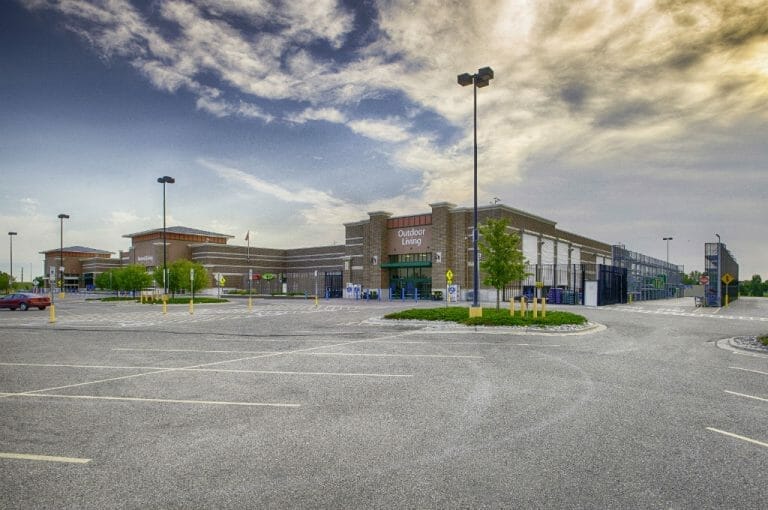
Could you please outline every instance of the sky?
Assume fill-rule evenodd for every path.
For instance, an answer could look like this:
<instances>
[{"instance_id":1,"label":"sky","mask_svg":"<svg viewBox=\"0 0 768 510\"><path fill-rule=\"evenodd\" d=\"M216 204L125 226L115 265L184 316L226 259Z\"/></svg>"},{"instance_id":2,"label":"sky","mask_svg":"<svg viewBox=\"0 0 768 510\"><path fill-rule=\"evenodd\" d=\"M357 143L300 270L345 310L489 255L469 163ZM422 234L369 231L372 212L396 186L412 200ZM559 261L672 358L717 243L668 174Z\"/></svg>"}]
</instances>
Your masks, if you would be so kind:
<instances>
[{"instance_id":1,"label":"sky","mask_svg":"<svg viewBox=\"0 0 768 510\"><path fill-rule=\"evenodd\" d=\"M248 230L252 247L288 248L345 243L343 223L365 220L369 211L387 211L397 215L425 213L434 201L472 207L473 143L473 88L458 86L456 75L490 65L496 77L477 93L478 201L482 206L496 201L556 221L559 228L664 260L669 241L669 260L688 271L704 269L704 242L717 242L716 232L739 263L741 280L758 273L768 280L768 2L764 0L453 0L144 0L4 0L0 5L0 220L3 230L19 232L13 239L14 277L43 274L41 251L60 247L60 213L65 213L63 243L116 252L129 248L125 234L162 227L162 175L177 179L166 187L167 223L233 235L229 243L245 245ZM0 236L0 271L9 271L11 236Z\"/></svg>"}]
</instances>

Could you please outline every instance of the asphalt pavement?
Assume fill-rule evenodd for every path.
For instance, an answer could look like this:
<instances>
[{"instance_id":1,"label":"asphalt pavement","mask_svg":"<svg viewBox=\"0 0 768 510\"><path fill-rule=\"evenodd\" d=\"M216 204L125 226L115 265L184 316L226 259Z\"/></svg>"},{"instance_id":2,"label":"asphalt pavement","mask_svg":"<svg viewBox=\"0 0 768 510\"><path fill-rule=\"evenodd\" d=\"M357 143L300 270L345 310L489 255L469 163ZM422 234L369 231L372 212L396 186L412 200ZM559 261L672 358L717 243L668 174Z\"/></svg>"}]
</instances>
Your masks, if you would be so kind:
<instances>
[{"instance_id":1,"label":"asphalt pavement","mask_svg":"<svg viewBox=\"0 0 768 510\"><path fill-rule=\"evenodd\" d=\"M768 299L743 298L724 309L697 309L690 298L596 308L563 307L588 317L592 324L582 332L553 333L382 320L388 311L416 306L440 306L444 303L283 300L236 301L221 305L169 306L166 314L156 305L98 303L70 297L57 302L55 324L47 311L0 311L0 508L766 508L768 504L768 353L735 348L728 338L768 333Z\"/></svg>"}]
</instances>

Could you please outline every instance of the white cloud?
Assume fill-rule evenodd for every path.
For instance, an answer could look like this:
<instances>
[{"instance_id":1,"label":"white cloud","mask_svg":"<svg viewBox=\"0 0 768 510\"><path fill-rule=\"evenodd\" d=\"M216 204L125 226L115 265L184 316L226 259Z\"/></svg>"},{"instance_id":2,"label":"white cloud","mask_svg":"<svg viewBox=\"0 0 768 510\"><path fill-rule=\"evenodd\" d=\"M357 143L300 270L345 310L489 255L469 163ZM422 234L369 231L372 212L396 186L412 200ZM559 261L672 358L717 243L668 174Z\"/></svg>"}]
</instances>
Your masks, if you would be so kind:
<instances>
[{"instance_id":1,"label":"white cloud","mask_svg":"<svg viewBox=\"0 0 768 510\"><path fill-rule=\"evenodd\" d=\"M382 120L375 120L365 119L348 122L348 126L355 132L372 139L387 142L402 142L409 139L410 136L408 131L401 120L393 118Z\"/></svg>"},{"instance_id":2,"label":"white cloud","mask_svg":"<svg viewBox=\"0 0 768 510\"><path fill-rule=\"evenodd\" d=\"M123 229L125 225L131 225L143 220L145 218L140 217L133 211L116 211L111 211L108 223L113 227L119 230Z\"/></svg>"},{"instance_id":3,"label":"white cloud","mask_svg":"<svg viewBox=\"0 0 768 510\"><path fill-rule=\"evenodd\" d=\"M297 114L288 115L287 120L292 122L302 124L311 121L320 120L335 123L344 123L346 120L345 114L334 108L309 108Z\"/></svg>"}]
</instances>

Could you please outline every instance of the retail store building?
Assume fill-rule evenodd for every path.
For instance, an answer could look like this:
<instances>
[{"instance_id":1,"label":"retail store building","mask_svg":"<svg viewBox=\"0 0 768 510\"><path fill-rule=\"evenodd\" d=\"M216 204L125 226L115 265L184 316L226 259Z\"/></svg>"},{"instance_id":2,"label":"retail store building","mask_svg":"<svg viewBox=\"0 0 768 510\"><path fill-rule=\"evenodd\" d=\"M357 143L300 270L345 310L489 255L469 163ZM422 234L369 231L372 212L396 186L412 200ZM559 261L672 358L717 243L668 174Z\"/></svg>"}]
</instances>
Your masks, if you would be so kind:
<instances>
[{"instance_id":1,"label":"retail store building","mask_svg":"<svg viewBox=\"0 0 768 510\"><path fill-rule=\"evenodd\" d=\"M231 235L185 227L168 227L165 232L167 262L183 258L200 263L208 270L212 288L222 283L225 288L252 289L253 294L298 293L334 297L428 298L447 291L448 274L452 275L454 299L468 299L473 285L473 209L444 202L430 204L428 211L399 217L384 211L369 212L366 218L344 224L345 244L292 249L279 249L229 244ZM489 219L506 219L509 231L520 235L520 247L526 260L528 277L504 290L504 298L525 295L549 296L554 302L573 303L582 302L585 281L605 281L613 294L610 302L623 302L634 289L626 288L627 271L632 274L633 261L628 269L618 262L627 260L625 251L617 251L618 247L558 228L555 221L501 204L478 207L478 222L481 226ZM132 243L117 259L109 259L110 252L97 250L71 258L80 265L67 270L68 278L84 287L100 272L116 265L141 264L151 270L163 264L163 230L159 228L125 235ZM481 286L479 300L495 300L495 290ZM46 252L46 268L57 251ZM653 299L650 293L637 293L640 299ZM670 273L683 268L667 264Z\"/></svg>"}]
</instances>

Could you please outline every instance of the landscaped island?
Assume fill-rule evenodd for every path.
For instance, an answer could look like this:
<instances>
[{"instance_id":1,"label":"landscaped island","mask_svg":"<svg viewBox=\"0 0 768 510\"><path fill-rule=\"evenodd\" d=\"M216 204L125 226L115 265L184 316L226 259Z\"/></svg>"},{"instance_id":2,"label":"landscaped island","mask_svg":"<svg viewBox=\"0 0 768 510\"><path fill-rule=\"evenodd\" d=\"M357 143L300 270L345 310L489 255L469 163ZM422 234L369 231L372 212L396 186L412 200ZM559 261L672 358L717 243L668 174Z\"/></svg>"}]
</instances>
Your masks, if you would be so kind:
<instances>
[{"instance_id":1,"label":"landscaped island","mask_svg":"<svg viewBox=\"0 0 768 510\"><path fill-rule=\"evenodd\" d=\"M502 326L541 326L582 325L587 323L587 319L582 316L568 312L556 311L547 312L545 318L540 315L534 318L531 312L522 317L518 313L513 317L507 309L483 308L482 317L469 318L469 309L465 307L440 307L428 309L410 309L386 315L385 319L410 320L446 321L469 325Z\"/></svg>"}]
</instances>

